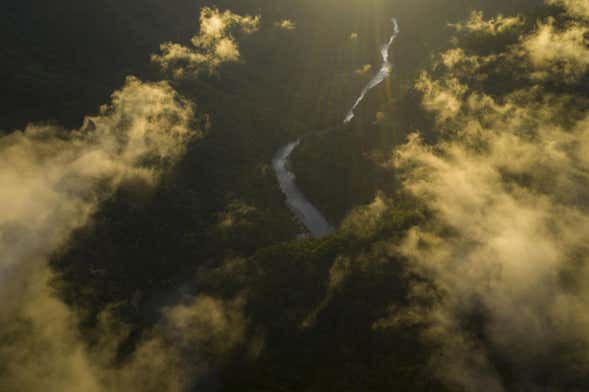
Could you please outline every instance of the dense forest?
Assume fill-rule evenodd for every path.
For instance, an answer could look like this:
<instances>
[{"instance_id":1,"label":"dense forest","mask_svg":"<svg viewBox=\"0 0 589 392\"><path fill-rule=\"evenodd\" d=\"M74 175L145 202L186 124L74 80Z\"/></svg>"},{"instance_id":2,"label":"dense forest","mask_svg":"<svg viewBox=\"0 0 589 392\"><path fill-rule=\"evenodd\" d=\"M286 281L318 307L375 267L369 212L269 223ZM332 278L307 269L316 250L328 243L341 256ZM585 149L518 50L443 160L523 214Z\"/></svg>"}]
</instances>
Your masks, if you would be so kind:
<instances>
[{"instance_id":1,"label":"dense forest","mask_svg":"<svg viewBox=\"0 0 589 392\"><path fill-rule=\"evenodd\" d=\"M23 193L6 191L0 224L0 270L7 289L0 291L10 304L0 309L0 390L31 391L356 391L585 390L589 384L585 311L586 237L588 68L588 5L572 1L398 0L237 0L102 0L91 2L26 0L5 5L1 73L5 75L0 120L0 163L19 172L0 171L0 186L16 183L33 172L15 146L51 140L64 152L68 140L81 151L104 149L110 154L99 175L86 168L59 177L47 198L31 179L32 203L63 196L67 202L51 211L31 212L26 224L16 219ZM218 39L240 55L205 69L180 73L155 61L165 50L164 42L207 48L199 15L207 7L230 18L236 29ZM299 186L337 230L333 235L312 239L286 204L270 164L278 148L303 136L290 164ZM401 31L391 50L392 75L368 94L350 125L343 123L344 116L381 62L379 50L391 33L392 16L397 17ZM155 139L139 143L148 152L136 158L128 147L135 134L130 109L148 112L150 125L179 133L173 139ZM110 121L130 132L97 144ZM41 178L52 178L69 152L50 164ZM53 149L44 146L32 160L41 167ZM46 248L41 239L59 231L59 239ZM153 114L137 96L158 105Z\"/></svg>"}]
</instances>

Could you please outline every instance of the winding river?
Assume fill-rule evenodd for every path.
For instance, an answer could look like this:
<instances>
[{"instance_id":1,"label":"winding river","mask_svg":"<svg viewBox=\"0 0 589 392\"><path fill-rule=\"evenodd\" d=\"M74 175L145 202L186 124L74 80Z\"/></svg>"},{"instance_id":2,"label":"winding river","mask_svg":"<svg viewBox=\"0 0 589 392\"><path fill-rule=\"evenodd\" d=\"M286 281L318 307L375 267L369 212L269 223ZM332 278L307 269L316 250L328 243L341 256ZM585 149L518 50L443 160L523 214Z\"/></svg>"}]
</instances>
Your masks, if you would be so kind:
<instances>
[{"instance_id":1,"label":"winding river","mask_svg":"<svg viewBox=\"0 0 589 392\"><path fill-rule=\"evenodd\" d=\"M382 66L372 79L368 83L363 90L344 120L344 123L348 123L353 119L355 115L354 111L366 96L369 91L383 82L390 74L392 69L392 65L389 60L389 54L390 48L399 34L399 27L396 18L392 18L391 21L393 24L393 33L387 42L381 48Z\"/></svg>"},{"instance_id":2,"label":"winding river","mask_svg":"<svg viewBox=\"0 0 589 392\"><path fill-rule=\"evenodd\" d=\"M289 169L289 159L291 154L300 143L300 139L286 145L277 152L272 163L280 187L282 191L286 196L286 202L289 207L313 237L318 238L331 234L335 231L322 214L304 195L297 186L295 180L295 175Z\"/></svg>"},{"instance_id":3,"label":"winding river","mask_svg":"<svg viewBox=\"0 0 589 392\"><path fill-rule=\"evenodd\" d=\"M305 197L303 193L298 187L295 180L295 175L289 170L290 157L293 151L298 147L301 142L301 138L282 147L275 155L272 161L272 165L281 190L286 197L286 202L288 206L312 237L319 238L332 234L336 231L319 210ZM389 76L392 69L392 65L389 61L389 49L399 33L397 19L393 18L391 20L394 26L393 33L388 42L381 47L381 54L383 61L381 68L365 87L344 119L344 123L349 123L355 116L354 112L357 107L362 101L370 90L380 84Z\"/></svg>"}]
</instances>

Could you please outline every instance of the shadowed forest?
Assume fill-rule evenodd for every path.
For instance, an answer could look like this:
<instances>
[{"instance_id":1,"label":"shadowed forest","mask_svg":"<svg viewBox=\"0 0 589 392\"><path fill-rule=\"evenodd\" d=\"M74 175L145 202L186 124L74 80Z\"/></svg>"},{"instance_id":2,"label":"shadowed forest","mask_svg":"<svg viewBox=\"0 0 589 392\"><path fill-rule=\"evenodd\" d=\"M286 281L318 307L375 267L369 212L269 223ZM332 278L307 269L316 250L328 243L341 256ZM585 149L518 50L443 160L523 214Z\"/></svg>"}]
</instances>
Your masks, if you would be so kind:
<instances>
[{"instance_id":1,"label":"shadowed forest","mask_svg":"<svg viewBox=\"0 0 589 392\"><path fill-rule=\"evenodd\" d=\"M589 388L587 294L589 219L589 3L585 0L415 0L237 0L101 0L92 2L28 0L6 4L0 32L5 39L0 70L4 81L0 117L0 292L6 304L0 305L0 391L582 391ZM336 230L332 235L313 239L285 202L271 163L281 146L303 137L289 164L298 185ZM342 121L362 89L382 64L380 49L392 33L391 17L397 18L400 31L390 50L391 75L367 94L349 125Z\"/></svg>"}]
</instances>

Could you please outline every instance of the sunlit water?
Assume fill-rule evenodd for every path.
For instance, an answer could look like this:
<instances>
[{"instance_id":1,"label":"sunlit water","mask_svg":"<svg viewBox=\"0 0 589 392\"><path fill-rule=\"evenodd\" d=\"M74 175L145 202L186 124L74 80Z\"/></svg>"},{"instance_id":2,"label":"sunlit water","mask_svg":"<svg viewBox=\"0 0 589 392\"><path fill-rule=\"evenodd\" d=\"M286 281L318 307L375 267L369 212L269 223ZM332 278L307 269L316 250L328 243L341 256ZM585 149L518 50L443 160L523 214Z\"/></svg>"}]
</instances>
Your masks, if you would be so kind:
<instances>
[{"instance_id":1,"label":"sunlit water","mask_svg":"<svg viewBox=\"0 0 589 392\"><path fill-rule=\"evenodd\" d=\"M307 199L296 185L295 176L288 168L290 156L296 147L300 144L300 140L290 143L279 150L276 154L273 160L273 167L281 189L285 195L287 204L289 207L313 237L319 238L333 233L334 229L328 222L318 209L311 203Z\"/></svg>"},{"instance_id":2,"label":"sunlit water","mask_svg":"<svg viewBox=\"0 0 589 392\"><path fill-rule=\"evenodd\" d=\"M392 17L392 21L394 28L393 33L388 42L381 47L381 54L383 61L383 63L380 69L377 73L368 83L362 91L360 95L351 109L348 113L344 120L344 123L348 123L355 117L355 110L364 99L369 91L383 82L390 74L392 69L392 65L389 60L389 54L390 48L399 34L399 27L396 19Z\"/></svg>"},{"instance_id":3,"label":"sunlit water","mask_svg":"<svg viewBox=\"0 0 589 392\"><path fill-rule=\"evenodd\" d=\"M276 154L272 163L280 188L285 195L287 204L310 234L315 238L319 238L333 233L334 229L322 214L304 195L296 184L295 175L288 168L290 157L292 153L300 143L301 139L283 146ZM394 26L393 33L388 42L381 47L381 55L383 60L383 64L377 74L373 77L362 91L352 108L344 119L344 123L349 123L355 116L354 112L357 107L364 99L369 91L384 81L390 74L392 69L392 65L389 61L389 51L392 44L399 34L399 30L397 20L393 17L392 22Z\"/></svg>"}]
</instances>

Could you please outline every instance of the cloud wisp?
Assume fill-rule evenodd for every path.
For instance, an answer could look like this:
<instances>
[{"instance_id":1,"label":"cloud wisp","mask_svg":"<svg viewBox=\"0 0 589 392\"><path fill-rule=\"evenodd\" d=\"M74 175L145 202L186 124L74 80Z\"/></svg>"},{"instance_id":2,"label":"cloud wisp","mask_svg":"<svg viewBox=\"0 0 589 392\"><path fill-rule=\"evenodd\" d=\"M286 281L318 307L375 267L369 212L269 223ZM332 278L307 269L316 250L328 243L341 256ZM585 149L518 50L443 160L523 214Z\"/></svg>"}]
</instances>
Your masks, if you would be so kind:
<instances>
[{"instance_id":1,"label":"cloud wisp","mask_svg":"<svg viewBox=\"0 0 589 392\"><path fill-rule=\"evenodd\" d=\"M57 298L50 283L54 277L48 265L50 255L67 243L72 232L89 223L92 212L122 186L133 187L144 191L157 185L159 176L183 154L187 143L200 135L193 127L194 109L191 103L177 94L167 82L145 83L130 76L122 89L113 93L111 103L102 107L98 115L87 117L81 129L65 130L57 126L33 124L0 138L0 206L0 295L11 300L0 305L0 339L4 342L0 348L0 390L84 391L165 390L182 391L193 377L212 363L200 355L198 361L188 365L180 354L188 338L196 346L203 341L210 341L215 352L220 354L240 338L241 322L238 304L200 297L164 311L162 322L141 341L134 355L122 365L114 365L118 346L130 333L129 328L119 323L105 311L99 324L99 340L91 349L79 334L76 313ZM183 341L176 339L174 334L181 334Z\"/></svg>"},{"instance_id":2,"label":"cloud wisp","mask_svg":"<svg viewBox=\"0 0 589 392\"><path fill-rule=\"evenodd\" d=\"M524 24L524 20L520 16L506 17L500 14L495 18L485 19L482 11L473 11L467 21L461 23L449 24L449 26L460 32L471 33L477 33L493 35L497 35L511 30L515 27L520 26Z\"/></svg>"},{"instance_id":3,"label":"cloud wisp","mask_svg":"<svg viewBox=\"0 0 589 392\"><path fill-rule=\"evenodd\" d=\"M428 146L417 133L395 153L395 166L405 173L404 187L433 212L433 220L411 229L399 247L399 252L407 258L409 269L422 279L413 284L411 297L414 305L391 316L399 325L422 325L424 338L436 349L430 364L435 375L449 385L468 390L503 391L513 389L533 390L552 386L538 383L549 369L560 369L559 388L589 375L589 368L582 365L585 355L582 348L589 344L589 301L587 243L589 236L589 210L586 201L589 194L589 115L587 98L552 91L537 83L490 96L471 76L481 71L478 65L490 63L492 69L518 58L528 70L539 69L535 57L515 57L529 48L529 43L544 34L545 22L540 22L539 29L524 35L516 45L494 55L482 58L459 49L443 55L444 70L435 75L423 73L415 86L423 93L423 106L435 115L440 142ZM484 28L468 29L493 35L499 30L497 23L479 21ZM559 46L544 45L545 56L558 56L563 53ZM573 34L581 22L565 25L562 35ZM567 76L567 68L551 70ZM510 368L508 378L502 371Z\"/></svg>"},{"instance_id":4,"label":"cloud wisp","mask_svg":"<svg viewBox=\"0 0 589 392\"><path fill-rule=\"evenodd\" d=\"M282 20L275 22L275 27L287 31L292 31L296 29L296 23L293 21L289 19L282 19Z\"/></svg>"},{"instance_id":5,"label":"cloud wisp","mask_svg":"<svg viewBox=\"0 0 589 392\"><path fill-rule=\"evenodd\" d=\"M152 55L151 60L158 65L165 71L170 71L177 79L190 74L197 74L203 70L214 71L222 63L239 61L240 57L239 45L234 37L235 32L250 34L257 31L260 25L261 16L242 16L227 10L222 12L215 8L206 7L201 10L200 21L200 30L199 34L191 38L191 47L172 42L166 42L160 46L161 53ZM287 23L285 27L295 27Z\"/></svg>"},{"instance_id":6,"label":"cloud wisp","mask_svg":"<svg viewBox=\"0 0 589 392\"><path fill-rule=\"evenodd\" d=\"M99 115L87 117L81 129L68 131L52 125L30 125L23 131L16 131L0 138L0 158L2 165L0 172L0 203L2 210L0 221L0 270L4 277L11 268L21 264L25 260L46 255L65 241L72 230L85 224L96 205L107 198L123 183L133 183L148 186L154 185L162 168L170 164L182 154L186 144L196 134L189 128L194 114L192 105L181 97L166 83L144 83L135 78L128 78L124 87L112 95L112 103L101 108Z\"/></svg>"},{"instance_id":7,"label":"cloud wisp","mask_svg":"<svg viewBox=\"0 0 589 392\"><path fill-rule=\"evenodd\" d=\"M563 27L556 27L553 18L539 24L535 33L525 38L522 43L522 51L529 59L535 69L533 76L537 79L563 79L568 82L574 82L583 76L589 68L589 26L586 22L576 21L570 21Z\"/></svg>"},{"instance_id":8,"label":"cloud wisp","mask_svg":"<svg viewBox=\"0 0 589 392\"><path fill-rule=\"evenodd\" d=\"M53 285L59 279L48 265L51 256L69 243L73 231L90 224L94 212L122 187L144 193L156 188L159 180L184 154L188 143L202 135L196 127L194 104L177 93L168 82L145 83L134 77L128 77L123 87L112 94L111 102L101 107L98 115L86 117L82 128L69 130L50 124L34 124L0 137L0 296L11 299L0 306L0 390L86 391L93 392L140 390L145 391L183 391L189 389L223 361L224 356L243 342L247 322L243 315L243 299L224 300L204 295L185 298L179 303L163 309L160 320L151 327L146 327L133 352L124 358L120 358L120 347L132 337L133 329L116 318L117 303L102 311L93 332L92 344L80 333L78 309L71 308L58 297ZM153 55L153 61L180 77L185 72L216 68L221 62L239 60L239 50L232 33L237 30L248 34L258 29L259 17L241 16L204 7L201 16L200 34L192 39L193 49L172 43L162 44L162 55Z\"/></svg>"},{"instance_id":9,"label":"cloud wisp","mask_svg":"<svg viewBox=\"0 0 589 392\"><path fill-rule=\"evenodd\" d=\"M380 69L374 77L369 81L344 119L344 123L349 123L355 116L355 111L358 106L364 99L369 91L383 82L390 74L392 67L392 65L389 60L389 54L390 48L399 34L399 27L396 19L392 17L393 29L393 33L388 42L381 47L381 55L383 63Z\"/></svg>"}]
</instances>

